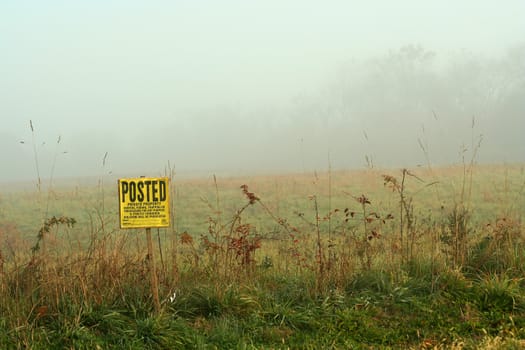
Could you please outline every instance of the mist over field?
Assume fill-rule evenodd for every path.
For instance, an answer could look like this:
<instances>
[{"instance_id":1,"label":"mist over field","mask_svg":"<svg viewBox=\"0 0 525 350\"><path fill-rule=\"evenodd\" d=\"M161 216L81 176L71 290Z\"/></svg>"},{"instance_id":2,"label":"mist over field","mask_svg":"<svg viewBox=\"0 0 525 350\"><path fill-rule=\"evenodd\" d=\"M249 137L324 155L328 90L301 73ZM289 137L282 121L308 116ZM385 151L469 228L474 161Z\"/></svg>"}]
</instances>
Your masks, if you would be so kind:
<instances>
[{"instance_id":1,"label":"mist over field","mask_svg":"<svg viewBox=\"0 0 525 350\"><path fill-rule=\"evenodd\" d=\"M525 162L525 2L512 0L501 4L471 1L423 3L415 1L332 2L270 1L135 2L131 1L64 3L57 1L3 2L0 6L0 160L0 181L35 180L37 163L41 177L98 176L111 173L119 175L158 175L169 163L180 174L228 174L274 172L301 172L331 168L397 167L459 163L476 149L478 162L489 163Z\"/></svg>"}]
</instances>

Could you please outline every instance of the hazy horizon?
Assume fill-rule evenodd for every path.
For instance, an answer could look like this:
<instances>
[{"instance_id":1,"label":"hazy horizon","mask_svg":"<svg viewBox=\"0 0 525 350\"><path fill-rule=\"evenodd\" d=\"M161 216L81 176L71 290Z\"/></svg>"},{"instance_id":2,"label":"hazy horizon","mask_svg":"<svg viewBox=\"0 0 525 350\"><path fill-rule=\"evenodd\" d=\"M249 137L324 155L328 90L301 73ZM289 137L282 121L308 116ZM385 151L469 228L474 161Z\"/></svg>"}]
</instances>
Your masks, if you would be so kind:
<instances>
[{"instance_id":1,"label":"hazy horizon","mask_svg":"<svg viewBox=\"0 0 525 350\"><path fill-rule=\"evenodd\" d=\"M477 160L482 163L525 163L525 20L525 1L509 1L504 4L465 2L370 1L362 4L354 2L244 1L107 1L86 2L37 1L0 3L0 114L3 122L0 131L0 181L36 179L36 160L41 178L130 174L158 175L170 163L179 174L214 173L245 174L326 170L329 162L334 169L362 168L372 164L378 167L411 167L428 164L439 165L458 163L477 149Z\"/></svg>"}]
</instances>

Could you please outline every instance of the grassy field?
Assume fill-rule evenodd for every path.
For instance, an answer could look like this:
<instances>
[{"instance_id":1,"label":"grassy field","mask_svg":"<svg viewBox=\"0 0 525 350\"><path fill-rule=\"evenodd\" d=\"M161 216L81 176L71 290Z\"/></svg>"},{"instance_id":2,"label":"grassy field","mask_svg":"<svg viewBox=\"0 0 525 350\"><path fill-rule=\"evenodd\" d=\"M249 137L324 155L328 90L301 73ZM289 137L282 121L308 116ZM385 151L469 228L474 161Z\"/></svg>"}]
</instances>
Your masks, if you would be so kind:
<instances>
[{"instance_id":1,"label":"grassy field","mask_svg":"<svg viewBox=\"0 0 525 350\"><path fill-rule=\"evenodd\" d=\"M55 180L51 186L3 186L0 193L0 348L59 349L321 349L520 349L525 347L525 259L523 221L525 214L525 174L523 165L464 165L442 168L374 169L264 176L180 179L173 173L163 174L172 178L173 226L168 229L153 229L153 234L161 308L156 310L150 290L150 259L143 230L119 230L116 179L105 176L86 183Z\"/></svg>"}]
</instances>

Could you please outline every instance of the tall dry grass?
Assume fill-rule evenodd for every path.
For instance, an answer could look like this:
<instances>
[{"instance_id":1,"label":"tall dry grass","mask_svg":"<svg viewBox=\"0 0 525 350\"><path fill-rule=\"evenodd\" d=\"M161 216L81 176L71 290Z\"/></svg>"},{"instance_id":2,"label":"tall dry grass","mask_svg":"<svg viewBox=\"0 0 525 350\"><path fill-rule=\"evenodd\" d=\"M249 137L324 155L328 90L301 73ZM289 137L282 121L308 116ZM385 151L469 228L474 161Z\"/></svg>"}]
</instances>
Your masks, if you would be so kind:
<instances>
[{"instance_id":1,"label":"tall dry grass","mask_svg":"<svg viewBox=\"0 0 525 350\"><path fill-rule=\"evenodd\" d=\"M516 296L525 267L523 218L525 178L522 166L486 167L476 165L473 157L458 167L390 170L369 169L360 172L332 171L330 164L327 172L286 176L219 179L215 176L201 180L176 181L174 168L169 165L165 172L170 178L174 225L168 229L156 230L155 255L150 257L142 230L120 230L116 225L115 211L109 208L107 194L115 192L101 179L95 188L82 194L65 190L65 205L55 205L60 197L47 195L44 203L39 173L36 197L26 196L27 203L37 198L38 206L58 213L31 221L31 212L18 217L36 223L30 236L14 237L20 233L8 216L24 207L11 208L0 228L0 312L10 317L0 320L19 337L18 343L29 345L42 327L69 322L78 328L85 324L86 310L107 310L108 314L134 313L171 314L174 301L182 290L193 287L202 292L184 301L203 311L201 316L220 314L221 303L229 302L236 314L243 314L241 308L260 309L254 297L275 289L279 279L289 279L286 297L309 301L324 300L318 307L341 321L341 327L352 327L354 314L337 313L355 289L368 291L394 309L414 298L432 296L456 282L461 293L476 283L475 297L482 295L476 305L500 312L517 312L510 300ZM156 258L161 308L155 313L149 282L151 274L148 259ZM357 301L353 311L369 308L374 299ZM74 210L74 202L94 205L94 210ZM195 329L206 329L206 319L195 319ZM487 193L487 187L504 188L507 194ZM298 316L295 324L311 324ZM302 296L293 287L302 282ZM414 288L415 294L407 295L407 284ZM487 337L488 347L499 339ZM59 194L58 188L49 186L48 191ZM279 332L291 331L280 324ZM491 297L502 303L487 303ZM102 166L105 172L105 155Z\"/></svg>"}]
</instances>

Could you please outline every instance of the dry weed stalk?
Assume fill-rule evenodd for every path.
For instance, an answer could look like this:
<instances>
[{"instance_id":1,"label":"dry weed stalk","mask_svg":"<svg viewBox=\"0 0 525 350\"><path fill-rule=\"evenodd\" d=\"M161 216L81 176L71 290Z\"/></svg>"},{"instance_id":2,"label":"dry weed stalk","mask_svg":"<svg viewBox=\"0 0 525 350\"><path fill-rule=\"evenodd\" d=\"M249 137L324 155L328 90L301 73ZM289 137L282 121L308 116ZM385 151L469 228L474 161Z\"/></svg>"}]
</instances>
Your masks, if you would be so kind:
<instances>
[{"instance_id":1,"label":"dry weed stalk","mask_svg":"<svg viewBox=\"0 0 525 350\"><path fill-rule=\"evenodd\" d=\"M323 277L325 270L325 258L324 254L320 228L320 219L318 204L317 200L317 196L313 195L315 196L311 196L311 201L312 199L314 203L315 217L316 241L316 261L318 269L318 280Z\"/></svg>"},{"instance_id":2,"label":"dry weed stalk","mask_svg":"<svg viewBox=\"0 0 525 350\"><path fill-rule=\"evenodd\" d=\"M164 172L164 176L169 178L170 187L169 204L171 209L170 214L170 222L172 223L170 228L164 231L166 236L166 234L169 230L169 236L171 237L170 246L171 247L167 248L170 254L171 262L171 268L173 277L177 282L179 279L179 268L177 260L177 238L179 231L177 216L177 211L175 205L176 202L179 203L179 192L176 186L174 180L175 174L175 167L171 165L169 161L168 162ZM166 237L165 237L165 241L168 241ZM160 244L159 249L160 251Z\"/></svg>"},{"instance_id":3,"label":"dry weed stalk","mask_svg":"<svg viewBox=\"0 0 525 350\"><path fill-rule=\"evenodd\" d=\"M411 177L417 180L421 183L425 183L422 179L407 169L403 168L401 172L401 181L398 181L396 177L386 174L382 175L385 187L390 187L392 191L397 193L399 197L399 238L401 250L401 260L404 262L408 262L414 258L413 254L417 236L416 223L414 212L413 197L420 191L426 188L434 185L438 183L437 181L425 184L424 184L422 188L407 195L406 184L407 177Z\"/></svg>"},{"instance_id":4,"label":"dry weed stalk","mask_svg":"<svg viewBox=\"0 0 525 350\"><path fill-rule=\"evenodd\" d=\"M240 186L243 194L248 200L246 204L237 210L230 221L223 224L222 222L218 189L216 178L214 178L217 200L215 209L210 204L209 206L215 213L217 217L208 216L208 235L201 235L201 244L204 250L208 254L207 265L212 274L220 279L227 280L239 277L238 267L247 272L253 267L255 260L252 258L255 251L260 248L260 237L253 234L255 228L251 225L242 222L242 216L245 210L259 201L259 198L252 192L250 192L247 185ZM196 264L199 261L196 248L193 244L193 240L190 235L186 233L182 238L181 242L190 247L190 251Z\"/></svg>"},{"instance_id":5,"label":"dry weed stalk","mask_svg":"<svg viewBox=\"0 0 525 350\"><path fill-rule=\"evenodd\" d=\"M467 164L465 157L468 151L467 147L463 147L461 151L463 168L463 174L461 190L459 202L456 202L452 212L448 218L450 231L452 236L453 246L453 262L455 266L462 266L465 262L468 251L467 242L468 234L472 232L470 225L470 214L472 210L472 198L473 176L476 158L482 142L482 135L480 135L476 144L474 135L475 119L473 116L471 127L471 157Z\"/></svg>"}]
</instances>

